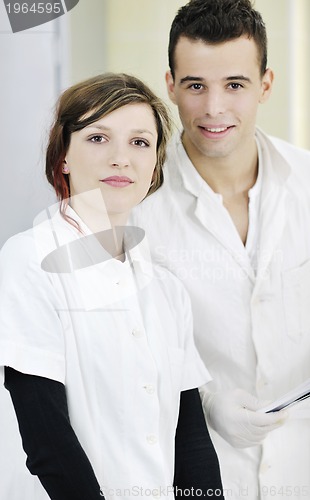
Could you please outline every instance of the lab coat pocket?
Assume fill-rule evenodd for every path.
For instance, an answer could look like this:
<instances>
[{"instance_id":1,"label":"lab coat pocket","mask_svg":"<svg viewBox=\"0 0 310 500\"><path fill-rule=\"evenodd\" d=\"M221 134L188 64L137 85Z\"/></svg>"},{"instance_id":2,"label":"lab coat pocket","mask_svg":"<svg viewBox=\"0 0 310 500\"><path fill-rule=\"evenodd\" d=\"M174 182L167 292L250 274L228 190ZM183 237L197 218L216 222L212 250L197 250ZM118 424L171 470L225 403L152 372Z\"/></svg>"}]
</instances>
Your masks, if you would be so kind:
<instances>
[{"instance_id":1,"label":"lab coat pocket","mask_svg":"<svg viewBox=\"0 0 310 500\"><path fill-rule=\"evenodd\" d=\"M282 276L282 282L284 309L286 323L287 333L290 338L296 342L300 342L303 336L310 333L310 259L300 266L284 272Z\"/></svg>"}]
</instances>

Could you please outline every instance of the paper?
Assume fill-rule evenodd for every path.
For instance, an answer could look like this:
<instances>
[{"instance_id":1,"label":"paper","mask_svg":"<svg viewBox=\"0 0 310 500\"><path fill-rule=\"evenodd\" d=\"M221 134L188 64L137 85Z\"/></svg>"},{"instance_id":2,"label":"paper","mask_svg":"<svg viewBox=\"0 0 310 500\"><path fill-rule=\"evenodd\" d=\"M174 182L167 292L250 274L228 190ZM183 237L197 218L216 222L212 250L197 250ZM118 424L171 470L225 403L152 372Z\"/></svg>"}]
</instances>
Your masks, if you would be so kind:
<instances>
[{"instance_id":1,"label":"paper","mask_svg":"<svg viewBox=\"0 0 310 500\"><path fill-rule=\"evenodd\" d=\"M293 405L301 401L310 397L310 378L272 403L263 408L259 409L258 411L267 413L270 412L276 412Z\"/></svg>"}]
</instances>

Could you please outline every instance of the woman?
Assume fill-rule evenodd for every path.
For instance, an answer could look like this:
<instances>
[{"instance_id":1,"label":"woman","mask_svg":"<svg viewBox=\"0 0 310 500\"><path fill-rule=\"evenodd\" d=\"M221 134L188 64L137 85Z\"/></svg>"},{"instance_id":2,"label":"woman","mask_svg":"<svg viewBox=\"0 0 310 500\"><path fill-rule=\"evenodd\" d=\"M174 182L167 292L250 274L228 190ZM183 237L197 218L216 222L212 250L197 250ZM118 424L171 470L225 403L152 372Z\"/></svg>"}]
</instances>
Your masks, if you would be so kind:
<instances>
[{"instance_id":1,"label":"woman","mask_svg":"<svg viewBox=\"0 0 310 500\"><path fill-rule=\"evenodd\" d=\"M10 239L1 252L0 365L4 367L6 389L10 391L17 417L30 472L38 476L49 497L55 500L144 497L163 495L173 498L173 479L179 490L186 488L217 489L221 487L217 459L204 423L197 387L208 381L209 376L193 344L190 306L187 296L177 280L166 271L151 266L143 233L139 228L125 227L130 211L148 194L159 188L163 180L162 168L170 125L165 107L141 81L128 75L106 74L88 80L67 89L60 98L46 154L46 174L59 199L59 207L47 209L45 217L40 216L33 228Z\"/></svg>"}]
</instances>

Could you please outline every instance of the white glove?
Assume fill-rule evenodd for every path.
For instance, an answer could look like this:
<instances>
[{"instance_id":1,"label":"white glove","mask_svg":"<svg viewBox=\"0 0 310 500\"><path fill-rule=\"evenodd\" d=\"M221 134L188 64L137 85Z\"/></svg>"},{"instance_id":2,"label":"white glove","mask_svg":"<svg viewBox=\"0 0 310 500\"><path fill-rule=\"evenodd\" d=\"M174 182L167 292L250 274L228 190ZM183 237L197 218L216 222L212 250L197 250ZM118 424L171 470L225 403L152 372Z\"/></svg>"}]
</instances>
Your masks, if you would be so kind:
<instances>
[{"instance_id":1,"label":"white glove","mask_svg":"<svg viewBox=\"0 0 310 500\"><path fill-rule=\"evenodd\" d=\"M236 389L228 392L218 393L212 393L201 390L202 403L206 419L212 428L225 439L228 443L237 448L244 448L259 445L269 432L281 426L285 421L289 413L283 410L278 412L271 413L255 412L266 405L266 401L261 401L250 394L240 389Z\"/></svg>"}]
</instances>

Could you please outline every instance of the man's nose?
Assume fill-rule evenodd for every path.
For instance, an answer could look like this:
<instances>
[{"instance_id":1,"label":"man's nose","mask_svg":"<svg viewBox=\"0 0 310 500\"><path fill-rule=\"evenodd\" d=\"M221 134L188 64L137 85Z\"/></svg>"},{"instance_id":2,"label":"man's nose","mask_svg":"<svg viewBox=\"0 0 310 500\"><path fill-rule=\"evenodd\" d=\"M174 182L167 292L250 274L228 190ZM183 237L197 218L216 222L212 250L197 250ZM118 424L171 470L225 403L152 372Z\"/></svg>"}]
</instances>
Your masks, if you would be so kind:
<instances>
[{"instance_id":1,"label":"man's nose","mask_svg":"<svg viewBox=\"0 0 310 500\"><path fill-rule=\"evenodd\" d=\"M209 89L205 94L204 98L203 109L204 113L210 117L215 117L225 112L225 98L222 91L218 89Z\"/></svg>"}]
</instances>

